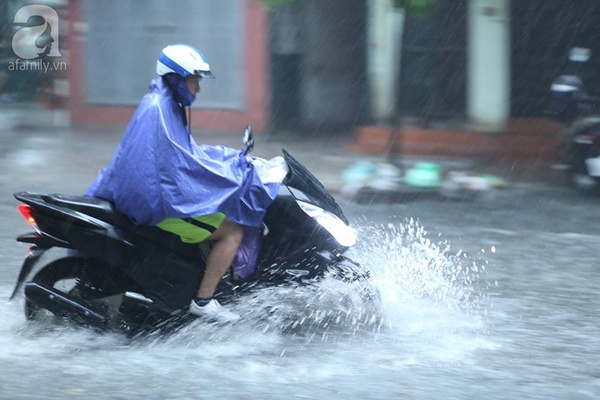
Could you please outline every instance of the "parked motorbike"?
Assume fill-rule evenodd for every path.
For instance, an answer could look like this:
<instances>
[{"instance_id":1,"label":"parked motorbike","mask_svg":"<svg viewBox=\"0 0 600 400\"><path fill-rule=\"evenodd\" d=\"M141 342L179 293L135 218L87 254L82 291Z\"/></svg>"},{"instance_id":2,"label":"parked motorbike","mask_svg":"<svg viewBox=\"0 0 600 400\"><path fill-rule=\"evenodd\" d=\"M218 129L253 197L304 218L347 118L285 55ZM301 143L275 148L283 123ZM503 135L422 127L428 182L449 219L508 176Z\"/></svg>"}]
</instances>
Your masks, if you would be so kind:
<instances>
[{"instance_id":1,"label":"parked motorbike","mask_svg":"<svg viewBox=\"0 0 600 400\"><path fill-rule=\"evenodd\" d=\"M102 199L60 194L44 194L21 192L13 196L22 203L17 207L34 231L17 237L17 241L31 245L20 272L11 299L23 291L25 299L25 315L28 320L48 316L103 330L119 329L130 335L158 331L170 331L197 318L188 312L187 307L196 292L204 270L204 264L210 249L210 242L197 245L183 243L177 236L155 227L134 225L130 219L116 211L112 203ZM255 231L254 246L260 246L255 263L230 269L219 285L216 295L223 304L239 295L268 286L294 284L310 284L326 276L346 281L367 279L368 275L362 267L342 254L357 241L355 234L342 210L328 191L308 169L286 151L281 150L289 171L274 202L267 210L263 230ZM41 262L43 255L53 248L65 249L65 255L46 264ZM254 145L251 129L246 129L244 141L248 153Z\"/></svg>"},{"instance_id":2,"label":"parked motorbike","mask_svg":"<svg viewBox=\"0 0 600 400\"><path fill-rule=\"evenodd\" d=\"M590 50L583 48L575 48L571 50L569 58L568 73L560 76L553 81L551 86L552 102L550 113L554 119L568 127L567 133L562 146L561 162L560 167L566 170L571 184L578 189L586 191L596 191L600 189L600 113L598 109L598 98L589 94L586 84L586 75L585 68L591 56Z\"/></svg>"}]
</instances>

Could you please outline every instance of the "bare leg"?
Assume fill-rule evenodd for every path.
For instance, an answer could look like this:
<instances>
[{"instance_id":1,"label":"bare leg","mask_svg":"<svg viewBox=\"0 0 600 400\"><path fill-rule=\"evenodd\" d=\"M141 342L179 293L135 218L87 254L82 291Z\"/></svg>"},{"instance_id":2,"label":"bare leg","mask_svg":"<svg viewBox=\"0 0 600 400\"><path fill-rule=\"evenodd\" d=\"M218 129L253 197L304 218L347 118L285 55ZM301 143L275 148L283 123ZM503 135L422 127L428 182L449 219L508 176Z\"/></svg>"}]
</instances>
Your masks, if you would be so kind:
<instances>
[{"instance_id":1,"label":"bare leg","mask_svg":"<svg viewBox=\"0 0 600 400\"><path fill-rule=\"evenodd\" d=\"M207 240L216 241L208 257L204 275L197 294L198 298L212 298L219 282L230 266L233 259L241 243L243 236L243 230L242 226L226 218L222 224Z\"/></svg>"}]
</instances>

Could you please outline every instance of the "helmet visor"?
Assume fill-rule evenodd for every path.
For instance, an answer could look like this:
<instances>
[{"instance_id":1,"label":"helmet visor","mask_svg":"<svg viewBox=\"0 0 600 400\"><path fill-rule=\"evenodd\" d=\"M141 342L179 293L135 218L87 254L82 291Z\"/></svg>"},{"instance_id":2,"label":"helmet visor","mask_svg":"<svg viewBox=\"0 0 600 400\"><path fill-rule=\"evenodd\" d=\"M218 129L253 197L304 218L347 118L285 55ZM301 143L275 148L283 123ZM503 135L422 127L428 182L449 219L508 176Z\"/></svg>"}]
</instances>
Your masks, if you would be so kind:
<instances>
[{"instance_id":1,"label":"helmet visor","mask_svg":"<svg viewBox=\"0 0 600 400\"><path fill-rule=\"evenodd\" d=\"M215 79L215 77L210 70L206 71L198 70L194 70L194 75L197 75L203 78L207 77L213 79Z\"/></svg>"}]
</instances>

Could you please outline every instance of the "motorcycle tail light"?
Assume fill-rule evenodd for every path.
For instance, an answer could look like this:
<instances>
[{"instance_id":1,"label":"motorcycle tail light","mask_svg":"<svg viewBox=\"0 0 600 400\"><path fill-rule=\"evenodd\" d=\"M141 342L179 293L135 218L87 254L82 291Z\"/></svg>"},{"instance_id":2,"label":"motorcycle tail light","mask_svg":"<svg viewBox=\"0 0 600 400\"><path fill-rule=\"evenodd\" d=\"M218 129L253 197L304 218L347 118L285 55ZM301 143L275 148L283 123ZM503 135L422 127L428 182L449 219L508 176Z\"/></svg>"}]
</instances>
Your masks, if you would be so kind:
<instances>
[{"instance_id":1,"label":"motorcycle tail light","mask_svg":"<svg viewBox=\"0 0 600 400\"><path fill-rule=\"evenodd\" d=\"M17 207L19 211L23 216L29 225L33 227L36 227L36 222L35 218L31 215L32 208L28 205L24 204L21 204Z\"/></svg>"}]
</instances>

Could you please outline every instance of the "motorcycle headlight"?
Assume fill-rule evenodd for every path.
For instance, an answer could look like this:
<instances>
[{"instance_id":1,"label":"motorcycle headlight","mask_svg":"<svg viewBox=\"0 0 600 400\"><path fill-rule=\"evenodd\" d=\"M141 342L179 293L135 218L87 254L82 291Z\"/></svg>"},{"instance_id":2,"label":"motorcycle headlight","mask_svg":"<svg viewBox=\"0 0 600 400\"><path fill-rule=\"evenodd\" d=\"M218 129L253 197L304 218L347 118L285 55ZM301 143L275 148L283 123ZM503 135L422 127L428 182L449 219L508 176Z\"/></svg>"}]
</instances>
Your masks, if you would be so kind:
<instances>
[{"instance_id":1,"label":"motorcycle headlight","mask_svg":"<svg viewBox=\"0 0 600 400\"><path fill-rule=\"evenodd\" d=\"M312 204L297 200L297 202L300 207L306 214L314 219L334 237L339 244L346 247L350 247L356 243L356 234L353 228L347 225L337 216L319 207Z\"/></svg>"}]
</instances>

